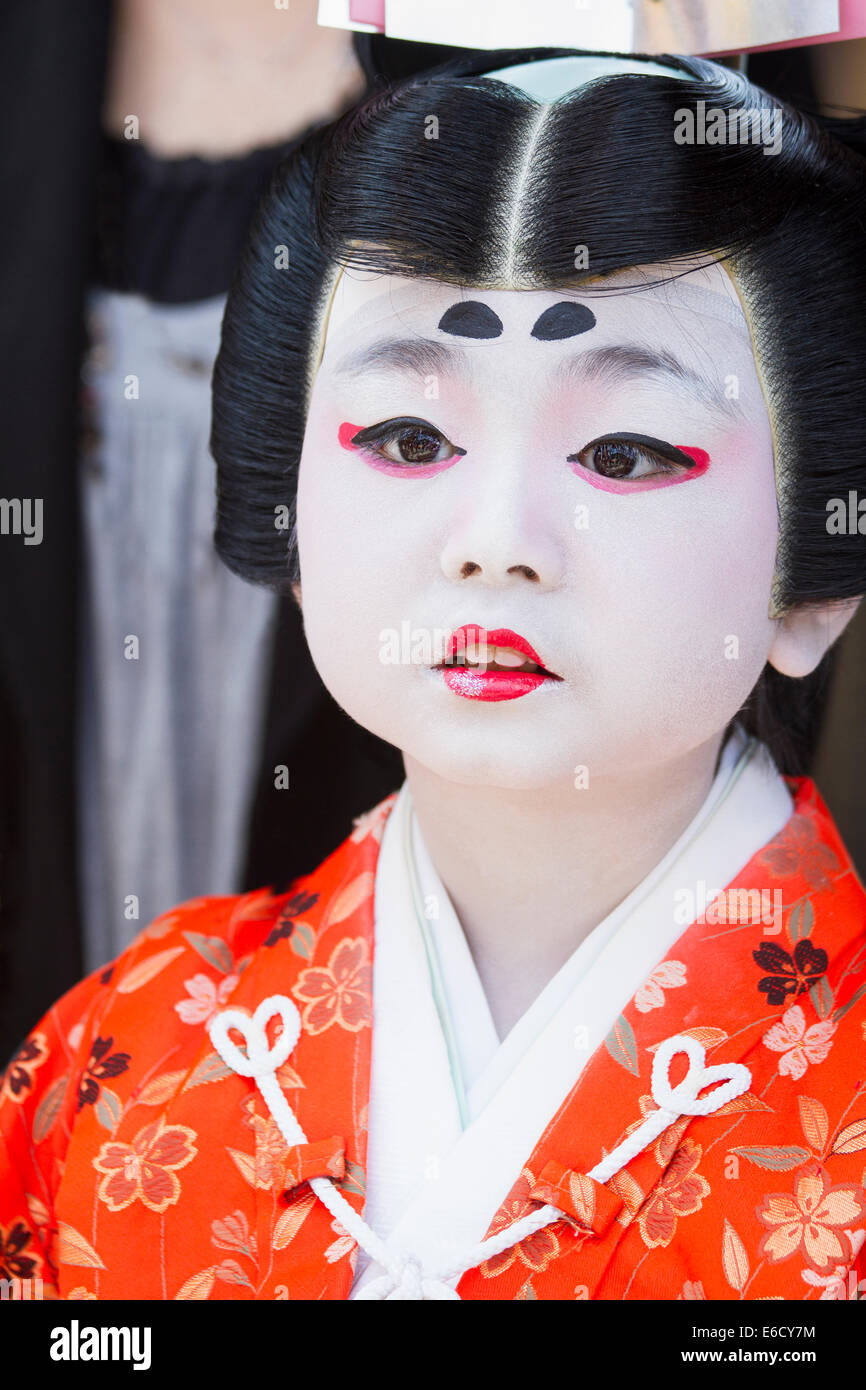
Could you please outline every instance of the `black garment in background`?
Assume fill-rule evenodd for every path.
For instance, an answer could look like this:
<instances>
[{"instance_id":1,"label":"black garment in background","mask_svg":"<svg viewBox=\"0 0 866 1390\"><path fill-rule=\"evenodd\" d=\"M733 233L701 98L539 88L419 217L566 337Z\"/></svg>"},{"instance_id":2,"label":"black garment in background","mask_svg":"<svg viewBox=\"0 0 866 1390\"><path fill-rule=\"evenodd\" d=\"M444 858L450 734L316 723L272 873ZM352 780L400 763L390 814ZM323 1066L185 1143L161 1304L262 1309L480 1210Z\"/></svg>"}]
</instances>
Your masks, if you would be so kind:
<instances>
[{"instance_id":1,"label":"black garment in background","mask_svg":"<svg viewBox=\"0 0 866 1390\"><path fill-rule=\"evenodd\" d=\"M817 103L812 74L811 58L812 48L807 45L801 47L746 55L746 74L748 79L772 94L790 102L804 111L811 112L816 109Z\"/></svg>"},{"instance_id":2,"label":"black garment in background","mask_svg":"<svg viewBox=\"0 0 866 1390\"><path fill-rule=\"evenodd\" d=\"M312 870L347 836L353 819L399 786L404 774L400 752L361 729L335 703L316 673L303 633L301 616L292 598L280 598L271 665L266 718L247 842L247 859L243 887L284 886L301 873ZM93 282L111 290L144 295L151 302L178 306L226 293L253 209L276 166L304 135L239 156L214 160L194 156L167 160L152 153L143 143L103 136L103 160L97 179ZM276 788L275 768L288 767L290 788Z\"/></svg>"},{"instance_id":3,"label":"black garment in background","mask_svg":"<svg viewBox=\"0 0 866 1390\"><path fill-rule=\"evenodd\" d=\"M82 307L92 219L109 14L107 0L71 5L64 0L5 0L0 15L0 188L2 195L0 274L0 346L3 392L0 456L0 496L43 499L44 533L41 545L25 546L21 536L0 537L0 1064L41 1012L82 973L74 818L74 769L78 527L77 477L78 367L83 344Z\"/></svg>"},{"instance_id":4,"label":"black garment in background","mask_svg":"<svg viewBox=\"0 0 866 1390\"><path fill-rule=\"evenodd\" d=\"M173 305L197 302L226 293L243 242L251 212L276 166L298 142L293 139L262 147L241 156L212 159L197 156L166 158L151 153L143 139L132 141L102 133L100 164L96 182L96 204L91 278L97 284L114 291L139 294L154 303Z\"/></svg>"}]
</instances>

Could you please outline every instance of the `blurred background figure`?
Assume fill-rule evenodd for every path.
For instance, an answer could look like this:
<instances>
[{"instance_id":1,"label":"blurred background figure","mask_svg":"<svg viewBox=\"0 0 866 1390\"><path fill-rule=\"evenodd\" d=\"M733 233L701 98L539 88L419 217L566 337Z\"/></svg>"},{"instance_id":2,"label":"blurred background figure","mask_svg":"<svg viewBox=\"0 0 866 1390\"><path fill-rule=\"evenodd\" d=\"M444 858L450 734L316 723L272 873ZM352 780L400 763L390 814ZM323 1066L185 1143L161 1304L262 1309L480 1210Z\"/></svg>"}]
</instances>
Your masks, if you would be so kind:
<instances>
[{"instance_id":1,"label":"blurred background figure","mask_svg":"<svg viewBox=\"0 0 866 1390\"><path fill-rule=\"evenodd\" d=\"M2 259L6 380L3 494L43 499L43 540L37 547L7 536L0 550L3 611L0 646L0 1051L4 1059L41 1010L80 975L111 959L147 920L184 898L288 879L321 861L357 816L396 785L402 773L397 755L347 720L323 689L309 660L294 604L234 579L213 552L214 467L208 452L210 383L225 296L253 207L278 162L313 125L331 119L369 90L382 54L392 63L436 61L436 52L317 27L315 0L295 0L284 10L267 0L97 0L74 11L55 0L15 0L3 12L5 253Z\"/></svg>"},{"instance_id":2,"label":"blurred background figure","mask_svg":"<svg viewBox=\"0 0 866 1390\"><path fill-rule=\"evenodd\" d=\"M85 969L92 969L121 950L141 923L188 896L234 891L244 868L245 841L264 722L278 599L237 579L218 560L213 550L214 472L209 454L210 382L226 292L253 205L277 163L311 125L328 120L362 95L367 84L347 32L317 26L315 0L296 0L286 9L239 0L121 0L114 13L102 117L102 152L96 187L94 254L86 303L89 349L83 369L85 415L80 478L83 528L78 802Z\"/></svg>"},{"instance_id":3,"label":"blurred background figure","mask_svg":"<svg viewBox=\"0 0 866 1390\"><path fill-rule=\"evenodd\" d=\"M2 16L3 187L2 327L5 397L0 494L43 499L42 543L0 537L0 1064L40 1014L76 979L114 956L148 920L185 898L289 881L319 863L348 832L352 820L400 784L400 756L341 714L311 666L294 602L248 586L226 571L213 552L214 466L209 454L210 379L226 292L254 205L278 162L312 126L332 118L382 80L422 70L454 52L317 27L316 0L294 0L283 10L268 0L95 0L77 8L52 0L7 0ZM864 733L856 727L866 670L866 615L860 614L845 648L820 749L820 784L855 857L866 863L863 808ZM845 101L862 105L863 54L843 77L827 59L848 44L753 56L748 75L771 91L815 111L844 85ZM821 733L820 709L811 712L804 742L813 751Z\"/></svg>"}]
</instances>

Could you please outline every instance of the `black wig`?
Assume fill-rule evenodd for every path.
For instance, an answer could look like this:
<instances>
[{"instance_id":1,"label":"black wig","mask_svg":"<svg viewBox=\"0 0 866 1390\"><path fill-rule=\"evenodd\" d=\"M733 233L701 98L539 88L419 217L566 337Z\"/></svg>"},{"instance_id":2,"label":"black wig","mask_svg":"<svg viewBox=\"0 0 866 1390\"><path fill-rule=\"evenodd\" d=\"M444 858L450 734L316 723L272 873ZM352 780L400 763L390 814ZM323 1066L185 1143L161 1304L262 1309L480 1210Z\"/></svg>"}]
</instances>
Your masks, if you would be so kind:
<instances>
[{"instance_id":1,"label":"black wig","mask_svg":"<svg viewBox=\"0 0 866 1390\"><path fill-rule=\"evenodd\" d=\"M211 447L218 466L217 549L230 568L249 580L283 588L298 578L294 506L309 390L321 348L323 310L341 264L481 288L572 288L618 270L663 262L726 261L743 299L773 430L780 531L773 611L866 594L866 544L861 534L832 534L827 504L866 484L866 417L860 395L866 370L866 160L842 142L843 126L833 121L833 132L752 84L740 73L706 60L663 55L651 60L678 70L682 76L620 74L600 77L547 106L486 72L543 57L578 56L579 50L503 51L460 59L376 93L344 118L318 131L277 169L254 217L227 301L214 379ZM677 143L674 134L680 112L712 111L778 114L778 149L772 154L760 143ZM789 716L815 686L765 672L751 711L766 738L770 711L789 689ZM588 269L574 269L577 246L588 247Z\"/></svg>"}]
</instances>

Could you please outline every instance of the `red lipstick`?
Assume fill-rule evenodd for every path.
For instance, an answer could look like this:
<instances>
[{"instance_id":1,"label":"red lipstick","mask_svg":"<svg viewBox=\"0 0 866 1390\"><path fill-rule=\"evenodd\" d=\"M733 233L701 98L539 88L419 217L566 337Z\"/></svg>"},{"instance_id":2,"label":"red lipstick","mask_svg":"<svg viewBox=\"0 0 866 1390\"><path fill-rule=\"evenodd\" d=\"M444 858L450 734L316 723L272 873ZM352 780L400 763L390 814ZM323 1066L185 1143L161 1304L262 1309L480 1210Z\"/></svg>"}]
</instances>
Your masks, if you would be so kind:
<instances>
[{"instance_id":1,"label":"red lipstick","mask_svg":"<svg viewBox=\"0 0 866 1390\"><path fill-rule=\"evenodd\" d=\"M440 667L445 683L452 692L464 698L488 701L514 699L531 692L546 682L558 681L562 679L544 668L538 654L528 641L519 634L509 629L488 630L477 624L466 624L452 633L449 645L449 661L465 653L469 657L476 655L479 645L507 648L525 657L527 662L535 664L541 670L464 665L444 665Z\"/></svg>"}]
</instances>

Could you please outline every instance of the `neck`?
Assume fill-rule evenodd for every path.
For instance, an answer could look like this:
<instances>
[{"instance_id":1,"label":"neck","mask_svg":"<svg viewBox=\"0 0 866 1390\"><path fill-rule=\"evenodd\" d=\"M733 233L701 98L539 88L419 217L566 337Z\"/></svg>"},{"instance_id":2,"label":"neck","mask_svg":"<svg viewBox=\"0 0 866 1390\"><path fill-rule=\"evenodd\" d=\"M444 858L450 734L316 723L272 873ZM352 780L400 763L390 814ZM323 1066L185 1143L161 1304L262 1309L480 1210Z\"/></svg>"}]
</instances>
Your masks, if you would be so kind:
<instances>
[{"instance_id":1,"label":"neck","mask_svg":"<svg viewBox=\"0 0 866 1390\"><path fill-rule=\"evenodd\" d=\"M672 762L635 771L627 777L597 778L590 787L576 791L571 783L530 791L453 784L406 755L404 759L413 803L424 842L461 923L500 1035L504 1036L589 933L645 878L680 836L701 807L712 784L721 740L719 736Z\"/></svg>"}]
</instances>

